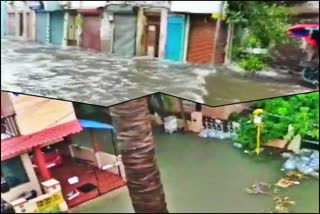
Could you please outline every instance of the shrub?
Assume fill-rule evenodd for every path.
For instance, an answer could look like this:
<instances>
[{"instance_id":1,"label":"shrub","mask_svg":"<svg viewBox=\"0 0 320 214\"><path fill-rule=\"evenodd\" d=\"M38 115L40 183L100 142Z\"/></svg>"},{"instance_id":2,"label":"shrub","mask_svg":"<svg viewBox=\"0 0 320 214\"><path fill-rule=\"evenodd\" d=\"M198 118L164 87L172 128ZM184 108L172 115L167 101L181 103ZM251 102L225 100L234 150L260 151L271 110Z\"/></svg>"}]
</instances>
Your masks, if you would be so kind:
<instances>
[{"instance_id":1,"label":"shrub","mask_svg":"<svg viewBox=\"0 0 320 214\"><path fill-rule=\"evenodd\" d=\"M256 56L252 56L252 55L242 59L241 59L239 64L241 68L242 68L247 71L253 72L260 71L264 69L265 69L266 65L262 59L263 58Z\"/></svg>"}]
</instances>

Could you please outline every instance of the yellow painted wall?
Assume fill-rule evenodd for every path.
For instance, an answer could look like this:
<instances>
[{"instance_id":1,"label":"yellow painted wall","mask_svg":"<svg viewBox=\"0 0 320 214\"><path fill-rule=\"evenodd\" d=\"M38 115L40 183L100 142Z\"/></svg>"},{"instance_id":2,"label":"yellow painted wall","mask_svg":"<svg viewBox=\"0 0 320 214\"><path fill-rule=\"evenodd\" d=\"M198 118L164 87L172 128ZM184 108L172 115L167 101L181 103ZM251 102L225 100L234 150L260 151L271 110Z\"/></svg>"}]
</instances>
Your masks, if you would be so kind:
<instances>
[{"instance_id":1,"label":"yellow painted wall","mask_svg":"<svg viewBox=\"0 0 320 214\"><path fill-rule=\"evenodd\" d=\"M76 118L73 106L71 102L62 101L58 100L50 99L39 97L23 95L15 96L11 93L9 94L16 116L16 121L20 131L21 135L31 134L42 130L48 128L71 121L76 119Z\"/></svg>"}]
</instances>

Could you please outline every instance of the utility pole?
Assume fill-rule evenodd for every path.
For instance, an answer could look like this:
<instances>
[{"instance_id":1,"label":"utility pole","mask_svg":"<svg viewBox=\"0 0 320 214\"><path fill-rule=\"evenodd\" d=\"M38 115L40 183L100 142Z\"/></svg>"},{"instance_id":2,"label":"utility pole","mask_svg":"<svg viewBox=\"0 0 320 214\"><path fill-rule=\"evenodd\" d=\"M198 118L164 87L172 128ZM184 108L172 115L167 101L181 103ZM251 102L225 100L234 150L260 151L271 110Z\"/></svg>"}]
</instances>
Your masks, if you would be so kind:
<instances>
[{"instance_id":1,"label":"utility pole","mask_svg":"<svg viewBox=\"0 0 320 214\"><path fill-rule=\"evenodd\" d=\"M221 1L219 12L219 17L217 19L216 26L216 30L214 40L214 44L213 61L213 65L217 64L216 63L216 54L217 46L218 46L217 44L219 40L219 38L221 27L221 21L223 17L225 1Z\"/></svg>"}]
</instances>

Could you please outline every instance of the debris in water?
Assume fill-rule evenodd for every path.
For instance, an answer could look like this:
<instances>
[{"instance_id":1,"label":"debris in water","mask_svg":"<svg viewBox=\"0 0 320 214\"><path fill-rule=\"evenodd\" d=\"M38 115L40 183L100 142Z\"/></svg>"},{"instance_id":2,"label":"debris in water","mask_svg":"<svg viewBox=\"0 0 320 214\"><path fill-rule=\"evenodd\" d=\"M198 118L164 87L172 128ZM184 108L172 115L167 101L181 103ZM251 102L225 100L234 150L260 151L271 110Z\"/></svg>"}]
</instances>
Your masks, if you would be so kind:
<instances>
[{"instance_id":1,"label":"debris in water","mask_svg":"<svg viewBox=\"0 0 320 214\"><path fill-rule=\"evenodd\" d=\"M254 184L250 187L246 188L246 192L250 194L256 194L254 195L261 194L272 194L272 192L270 190L272 186L273 185L263 182L259 182L255 184Z\"/></svg>"},{"instance_id":2,"label":"debris in water","mask_svg":"<svg viewBox=\"0 0 320 214\"><path fill-rule=\"evenodd\" d=\"M279 196L275 196L277 197L274 197L275 206L272 212L273 213L290 213L290 207L294 205L295 205L295 201L289 200L289 197Z\"/></svg>"},{"instance_id":3,"label":"debris in water","mask_svg":"<svg viewBox=\"0 0 320 214\"><path fill-rule=\"evenodd\" d=\"M308 177L297 171L290 171L285 174L285 178L290 179L288 180L298 181L303 179L307 179Z\"/></svg>"},{"instance_id":4,"label":"debris in water","mask_svg":"<svg viewBox=\"0 0 320 214\"><path fill-rule=\"evenodd\" d=\"M295 184L300 184L300 182L287 179L288 178L281 178L276 184L276 186L283 187L281 188L286 188Z\"/></svg>"}]
</instances>

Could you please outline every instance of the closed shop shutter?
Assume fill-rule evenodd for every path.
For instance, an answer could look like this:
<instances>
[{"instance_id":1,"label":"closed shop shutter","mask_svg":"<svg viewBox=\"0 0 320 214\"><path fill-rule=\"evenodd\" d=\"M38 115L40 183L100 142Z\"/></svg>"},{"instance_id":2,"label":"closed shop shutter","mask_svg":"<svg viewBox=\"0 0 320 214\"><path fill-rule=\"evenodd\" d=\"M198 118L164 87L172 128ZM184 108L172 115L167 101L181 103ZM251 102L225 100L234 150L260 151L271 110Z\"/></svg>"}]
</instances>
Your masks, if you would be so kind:
<instances>
[{"instance_id":1,"label":"closed shop shutter","mask_svg":"<svg viewBox=\"0 0 320 214\"><path fill-rule=\"evenodd\" d=\"M137 23L136 16L132 14L116 14L115 17L114 44L114 49L113 49L115 54L118 55L126 57L132 57L135 55L136 33L136 27Z\"/></svg>"},{"instance_id":2,"label":"closed shop shutter","mask_svg":"<svg viewBox=\"0 0 320 214\"><path fill-rule=\"evenodd\" d=\"M188 62L198 64L209 64L213 62L214 47L214 43L215 27L216 25L214 20L208 15L191 15L190 20L190 31L188 48L187 59Z\"/></svg>"}]
</instances>

